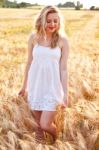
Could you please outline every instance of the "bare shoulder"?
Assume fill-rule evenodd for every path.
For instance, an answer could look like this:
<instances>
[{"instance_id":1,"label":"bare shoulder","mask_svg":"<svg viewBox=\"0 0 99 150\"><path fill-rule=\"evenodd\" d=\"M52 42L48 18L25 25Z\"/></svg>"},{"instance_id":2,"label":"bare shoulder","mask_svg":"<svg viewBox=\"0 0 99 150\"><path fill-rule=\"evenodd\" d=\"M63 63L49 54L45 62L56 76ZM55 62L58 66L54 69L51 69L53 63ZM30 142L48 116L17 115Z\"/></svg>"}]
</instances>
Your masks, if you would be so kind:
<instances>
[{"instance_id":1,"label":"bare shoulder","mask_svg":"<svg viewBox=\"0 0 99 150\"><path fill-rule=\"evenodd\" d=\"M29 44L35 45L36 39L36 33L33 33L33 32L29 34L28 41Z\"/></svg>"},{"instance_id":2,"label":"bare shoulder","mask_svg":"<svg viewBox=\"0 0 99 150\"><path fill-rule=\"evenodd\" d=\"M59 45L61 49L61 50L66 49L64 50L69 49L69 40L67 36L66 35L62 35L62 37L61 35L59 41Z\"/></svg>"},{"instance_id":3,"label":"bare shoulder","mask_svg":"<svg viewBox=\"0 0 99 150\"><path fill-rule=\"evenodd\" d=\"M68 36L61 36L59 42L60 45L59 45L61 49L61 61L64 65L64 62L66 62L69 56L69 41L67 37Z\"/></svg>"}]
</instances>

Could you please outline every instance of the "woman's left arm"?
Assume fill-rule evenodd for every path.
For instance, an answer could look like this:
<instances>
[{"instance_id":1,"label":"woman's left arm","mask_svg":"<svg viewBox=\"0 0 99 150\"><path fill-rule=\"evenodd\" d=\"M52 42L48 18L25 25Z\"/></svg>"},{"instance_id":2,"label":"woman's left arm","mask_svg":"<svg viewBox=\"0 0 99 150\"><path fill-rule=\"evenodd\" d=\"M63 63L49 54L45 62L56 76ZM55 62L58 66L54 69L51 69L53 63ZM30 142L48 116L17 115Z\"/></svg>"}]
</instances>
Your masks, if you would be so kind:
<instances>
[{"instance_id":1,"label":"woman's left arm","mask_svg":"<svg viewBox=\"0 0 99 150\"><path fill-rule=\"evenodd\" d=\"M64 100L63 98L65 106L69 105L68 104L68 64L69 50L69 44L68 40L64 37L63 39L62 37L62 53L60 63L60 70L61 80L63 88L64 94Z\"/></svg>"}]
</instances>

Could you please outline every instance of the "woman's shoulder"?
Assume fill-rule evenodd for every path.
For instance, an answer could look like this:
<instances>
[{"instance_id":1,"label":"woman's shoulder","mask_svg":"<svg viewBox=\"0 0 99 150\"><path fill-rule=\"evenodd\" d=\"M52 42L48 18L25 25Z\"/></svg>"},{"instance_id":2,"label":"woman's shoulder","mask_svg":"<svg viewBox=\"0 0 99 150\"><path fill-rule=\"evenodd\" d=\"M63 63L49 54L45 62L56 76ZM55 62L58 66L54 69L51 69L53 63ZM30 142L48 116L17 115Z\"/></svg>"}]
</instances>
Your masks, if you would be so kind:
<instances>
[{"instance_id":1,"label":"woman's shoulder","mask_svg":"<svg viewBox=\"0 0 99 150\"><path fill-rule=\"evenodd\" d=\"M61 36L60 34L59 40L59 44L61 48L65 46L63 45L69 45L69 39L67 35L66 34L62 34Z\"/></svg>"},{"instance_id":2,"label":"woman's shoulder","mask_svg":"<svg viewBox=\"0 0 99 150\"><path fill-rule=\"evenodd\" d=\"M68 36L64 33L65 34L61 34L59 37L59 41L63 43L65 43L69 42L69 40Z\"/></svg>"},{"instance_id":3,"label":"woman's shoulder","mask_svg":"<svg viewBox=\"0 0 99 150\"><path fill-rule=\"evenodd\" d=\"M36 34L37 33L33 32L29 34L28 41L32 43L34 45L36 42Z\"/></svg>"}]
</instances>

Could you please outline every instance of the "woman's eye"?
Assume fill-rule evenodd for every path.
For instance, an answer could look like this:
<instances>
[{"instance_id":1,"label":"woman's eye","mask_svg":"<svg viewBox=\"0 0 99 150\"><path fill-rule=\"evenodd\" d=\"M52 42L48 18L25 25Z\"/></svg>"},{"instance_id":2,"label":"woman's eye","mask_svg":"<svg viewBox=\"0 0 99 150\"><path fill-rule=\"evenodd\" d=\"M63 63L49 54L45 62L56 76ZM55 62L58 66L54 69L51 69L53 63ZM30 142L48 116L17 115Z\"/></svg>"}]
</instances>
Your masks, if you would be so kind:
<instances>
[{"instance_id":1,"label":"woman's eye","mask_svg":"<svg viewBox=\"0 0 99 150\"><path fill-rule=\"evenodd\" d=\"M54 19L54 23L57 23L59 21L55 20Z\"/></svg>"},{"instance_id":2,"label":"woman's eye","mask_svg":"<svg viewBox=\"0 0 99 150\"><path fill-rule=\"evenodd\" d=\"M59 21L55 20L54 21L48 20L47 23L51 23L52 22L57 23Z\"/></svg>"},{"instance_id":3,"label":"woman's eye","mask_svg":"<svg viewBox=\"0 0 99 150\"><path fill-rule=\"evenodd\" d=\"M47 21L47 23L52 23L49 21Z\"/></svg>"}]
</instances>

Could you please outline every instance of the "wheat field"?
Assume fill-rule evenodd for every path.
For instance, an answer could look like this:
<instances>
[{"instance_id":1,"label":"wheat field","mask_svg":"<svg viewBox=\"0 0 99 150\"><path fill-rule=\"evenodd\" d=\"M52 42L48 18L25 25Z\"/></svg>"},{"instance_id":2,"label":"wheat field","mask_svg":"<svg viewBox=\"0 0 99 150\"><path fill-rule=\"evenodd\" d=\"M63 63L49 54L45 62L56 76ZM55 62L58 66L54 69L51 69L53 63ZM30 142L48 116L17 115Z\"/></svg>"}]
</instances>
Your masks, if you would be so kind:
<instances>
[{"instance_id":1,"label":"wheat field","mask_svg":"<svg viewBox=\"0 0 99 150\"><path fill-rule=\"evenodd\" d=\"M69 107L62 111L59 106L57 109L57 114L54 121L57 126L59 130L58 139L54 144L50 144L52 140L51 136L45 133L47 144L41 144L36 142L34 136L35 121L31 113L27 104L27 92L24 97L18 96L18 93L22 85L24 73L25 66L27 61L27 42L29 34L34 30L33 26L35 17L37 15L41 8L14 9L4 9L0 8L0 73L0 150L99 150L99 12L95 11L84 10L78 11L61 9L63 15L65 19L65 30L68 36L70 44L70 53L68 62L69 80Z\"/></svg>"}]
</instances>

